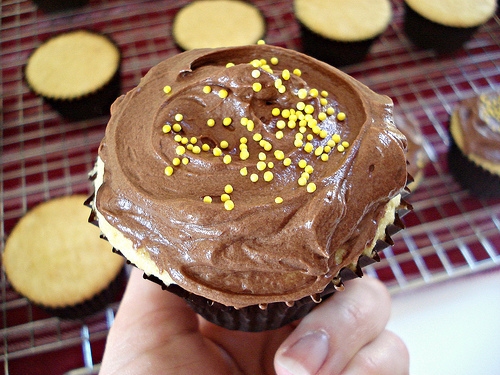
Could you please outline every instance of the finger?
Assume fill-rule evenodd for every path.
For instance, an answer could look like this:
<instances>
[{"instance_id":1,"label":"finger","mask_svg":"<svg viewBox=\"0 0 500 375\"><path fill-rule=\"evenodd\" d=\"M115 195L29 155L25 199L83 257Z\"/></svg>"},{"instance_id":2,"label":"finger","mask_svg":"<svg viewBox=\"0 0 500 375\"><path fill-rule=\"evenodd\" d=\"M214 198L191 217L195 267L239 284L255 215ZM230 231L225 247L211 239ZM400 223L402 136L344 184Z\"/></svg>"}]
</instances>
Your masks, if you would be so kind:
<instances>
[{"instance_id":1,"label":"finger","mask_svg":"<svg viewBox=\"0 0 500 375\"><path fill-rule=\"evenodd\" d=\"M380 281L367 277L346 282L345 292L335 293L330 299L322 303L303 319L296 329L285 341L278 350L275 359L275 367L278 375L299 374L339 374L361 348L376 338L384 329L390 314L390 297L386 288Z\"/></svg>"},{"instance_id":2,"label":"finger","mask_svg":"<svg viewBox=\"0 0 500 375\"><path fill-rule=\"evenodd\" d=\"M409 354L406 346L400 338L392 332L385 330L374 340L365 346L357 353L340 375L356 375L360 374L369 375L384 375L388 374L395 375L409 375Z\"/></svg>"}]
</instances>

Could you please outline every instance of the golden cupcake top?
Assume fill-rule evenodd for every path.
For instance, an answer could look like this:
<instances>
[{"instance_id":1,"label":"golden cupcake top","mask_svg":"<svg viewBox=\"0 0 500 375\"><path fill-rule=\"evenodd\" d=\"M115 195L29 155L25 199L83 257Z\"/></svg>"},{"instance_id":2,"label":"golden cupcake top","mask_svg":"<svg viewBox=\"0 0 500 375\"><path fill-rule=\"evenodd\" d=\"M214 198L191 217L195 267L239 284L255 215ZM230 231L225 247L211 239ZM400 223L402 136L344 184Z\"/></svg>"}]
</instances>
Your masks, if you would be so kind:
<instances>
[{"instance_id":1,"label":"golden cupcake top","mask_svg":"<svg viewBox=\"0 0 500 375\"><path fill-rule=\"evenodd\" d=\"M399 194L406 182L405 138L393 125L391 100L374 92L337 69L297 52L267 45L254 45L241 47L195 50L177 55L153 67L137 87L115 102L99 153L104 165L103 180L97 191L96 208L105 220L130 240L135 251L144 254L175 283L190 291L226 305L239 306L279 301L291 301L321 292L343 266L353 263L373 240L390 199Z\"/></svg>"},{"instance_id":2,"label":"golden cupcake top","mask_svg":"<svg viewBox=\"0 0 500 375\"><path fill-rule=\"evenodd\" d=\"M38 94L55 99L74 99L93 93L108 83L118 70L120 62L120 53L118 47L106 36L86 30L77 30L71 32L60 34L49 39L38 47L29 57L25 70L25 77L30 87Z\"/></svg>"}]
</instances>

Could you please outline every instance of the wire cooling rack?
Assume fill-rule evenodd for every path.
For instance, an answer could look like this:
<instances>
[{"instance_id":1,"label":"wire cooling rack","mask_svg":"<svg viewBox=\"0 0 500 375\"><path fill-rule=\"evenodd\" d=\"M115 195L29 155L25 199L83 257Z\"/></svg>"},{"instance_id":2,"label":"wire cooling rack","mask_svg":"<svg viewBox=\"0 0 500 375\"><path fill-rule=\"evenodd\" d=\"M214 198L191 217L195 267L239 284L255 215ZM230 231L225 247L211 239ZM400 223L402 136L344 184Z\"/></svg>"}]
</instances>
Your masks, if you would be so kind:
<instances>
[{"instance_id":1,"label":"wire cooling rack","mask_svg":"<svg viewBox=\"0 0 500 375\"><path fill-rule=\"evenodd\" d=\"M422 183L409 198L415 210L404 218L407 229L395 236L396 245L384 251L381 262L364 271L383 280L393 293L476 272L500 267L500 201L473 198L461 189L448 172L446 161L448 145L447 124L449 115L458 100L492 89L500 89L500 26L497 16L480 28L462 50L451 56L437 56L432 52L415 48L402 32L403 8L400 0L393 3L394 16L391 25L375 44L364 62L343 69L375 90L394 98L397 115L415 124L424 137L423 147L429 158ZM123 92L133 88L150 68L162 60L179 52L170 37L173 15L188 1L91 0L87 7L49 15L37 10L30 0L3 0L0 4L1 110L1 226L2 252L6 238L19 218L39 202L62 195L91 192L87 174L93 166L99 143L104 133L107 117L78 122L67 122L29 91L22 78L23 67L30 52L50 35L76 28L88 28L108 34L118 43L123 53L122 72ZM0 361L5 374L62 374L69 371L73 374L90 374L97 371L108 330L114 318L118 301L104 311L83 321L65 321L46 315L14 292L1 272L2 317ZM293 16L292 1L256 0L268 23L267 43L300 50L299 28Z\"/></svg>"}]
</instances>

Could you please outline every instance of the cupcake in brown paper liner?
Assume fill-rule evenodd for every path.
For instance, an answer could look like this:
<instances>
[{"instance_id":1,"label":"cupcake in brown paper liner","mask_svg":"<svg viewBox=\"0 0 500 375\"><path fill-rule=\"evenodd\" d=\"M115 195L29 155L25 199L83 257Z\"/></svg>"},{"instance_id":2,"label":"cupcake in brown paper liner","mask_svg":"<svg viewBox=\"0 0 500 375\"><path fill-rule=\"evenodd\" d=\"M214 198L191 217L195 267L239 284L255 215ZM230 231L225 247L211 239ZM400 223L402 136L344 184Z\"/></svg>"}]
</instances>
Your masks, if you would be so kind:
<instances>
[{"instance_id":1,"label":"cupcake in brown paper liner","mask_svg":"<svg viewBox=\"0 0 500 375\"><path fill-rule=\"evenodd\" d=\"M450 118L449 128L451 145L448 154L448 164L450 171L462 187L477 197L490 198L500 197L500 92L487 92L461 101L455 108Z\"/></svg>"},{"instance_id":2,"label":"cupcake in brown paper liner","mask_svg":"<svg viewBox=\"0 0 500 375\"><path fill-rule=\"evenodd\" d=\"M389 0L331 0L327 1L315 0L294 0L294 13L300 27L302 47L303 51L307 54L337 67L361 62L365 59L373 44L387 28L392 18L392 8Z\"/></svg>"},{"instance_id":3,"label":"cupcake in brown paper liner","mask_svg":"<svg viewBox=\"0 0 500 375\"><path fill-rule=\"evenodd\" d=\"M25 80L32 91L41 97L64 117L71 120L83 120L109 114L109 109L114 100L120 95L121 87L120 71L121 63L121 53L116 43L109 37L103 34L88 30L74 30L53 36L40 45L29 57L24 72Z\"/></svg>"},{"instance_id":4,"label":"cupcake in brown paper liner","mask_svg":"<svg viewBox=\"0 0 500 375\"><path fill-rule=\"evenodd\" d=\"M184 51L200 48L207 48L226 47L253 44L266 37L266 22L261 10L250 1L232 0L213 0L209 1L197 0L189 3L180 9L175 16L172 25L172 37L179 48ZM216 25L208 30L206 25Z\"/></svg>"},{"instance_id":5,"label":"cupcake in brown paper liner","mask_svg":"<svg viewBox=\"0 0 500 375\"><path fill-rule=\"evenodd\" d=\"M53 199L38 205L21 218L7 238L2 260L4 270L11 287L18 293L50 314L67 319L77 319L93 314L106 307L117 295L123 285L123 258L112 253L110 244L99 238L100 230L87 224L89 209L83 205L86 195L72 195Z\"/></svg>"},{"instance_id":6,"label":"cupcake in brown paper liner","mask_svg":"<svg viewBox=\"0 0 500 375\"><path fill-rule=\"evenodd\" d=\"M240 47L194 50L177 55L152 68L137 87L115 101L92 177L96 189L92 204L95 218L105 237L125 258L166 289L182 296L196 311L209 320L226 328L253 331L274 329L300 318L336 290L342 289L344 280L361 275L361 266L377 257L376 252L390 242L391 234L403 226L399 218L409 206L403 199L407 177L405 151L407 138L394 126L391 99L375 93L354 79L329 65L295 51L266 45L252 45Z\"/></svg>"}]
</instances>

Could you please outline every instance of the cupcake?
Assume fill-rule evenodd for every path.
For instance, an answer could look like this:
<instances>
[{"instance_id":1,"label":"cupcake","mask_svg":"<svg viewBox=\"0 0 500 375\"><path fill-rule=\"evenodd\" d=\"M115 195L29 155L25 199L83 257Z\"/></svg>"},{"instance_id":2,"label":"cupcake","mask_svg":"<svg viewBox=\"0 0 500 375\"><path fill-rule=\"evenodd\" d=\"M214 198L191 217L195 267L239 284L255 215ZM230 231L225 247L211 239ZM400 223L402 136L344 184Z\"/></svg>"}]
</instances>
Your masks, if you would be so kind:
<instances>
[{"instance_id":1,"label":"cupcake","mask_svg":"<svg viewBox=\"0 0 500 375\"><path fill-rule=\"evenodd\" d=\"M441 54L451 53L461 48L466 41L470 39L476 30L494 16L497 4L495 0L443 0L439 1L427 0L405 0L405 11L404 30L409 39L416 45L422 48L432 49Z\"/></svg>"},{"instance_id":2,"label":"cupcake","mask_svg":"<svg viewBox=\"0 0 500 375\"><path fill-rule=\"evenodd\" d=\"M392 8L389 0L294 0L294 10L295 16L299 23L301 32L302 48L305 53L335 66L341 66L361 62L367 55L373 43L387 28L392 18Z\"/></svg>"},{"instance_id":3,"label":"cupcake","mask_svg":"<svg viewBox=\"0 0 500 375\"><path fill-rule=\"evenodd\" d=\"M396 124L399 130L406 136L408 145L407 148L408 172L411 177L411 181L407 184L407 188L413 193L421 183L424 176L424 169L429 160L429 158L424 148L424 140L419 128L416 124L399 116L396 119Z\"/></svg>"},{"instance_id":4,"label":"cupcake","mask_svg":"<svg viewBox=\"0 0 500 375\"><path fill-rule=\"evenodd\" d=\"M43 43L29 56L25 69L25 79L31 90L40 96L63 116L72 120L81 120L109 114L109 107L120 94L121 87L120 76L120 69L121 55L118 47L109 37L92 31L84 30L77 30L56 35Z\"/></svg>"},{"instance_id":5,"label":"cupcake","mask_svg":"<svg viewBox=\"0 0 500 375\"><path fill-rule=\"evenodd\" d=\"M13 289L33 303L56 316L73 319L83 317L96 312L106 306L120 290L124 262L123 258L112 253L109 243L99 238L100 230L88 224L89 209L83 205L86 195L73 195L50 200L38 205L21 218L7 239L2 259L5 273Z\"/></svg>"},{"instance_id":6,"label":"cupcake","mask_svg":"<svg viewBox=\"0 0 500 375\"><path fill-rule=\"evenodd\" d=\"M249 2L236 0L199 0L192 2L180 9L173 20L172 35L177 45L183 50L189 50L199 48L208 48L238 46L252 44L265 37L266 29L265 19L259 9Z\"/></svg>"},{"instance_id":7,"label":"cupcake","mask_svg":"<svg viewBox=\"0 0 500 375\"><path fill-rule=\"evenodd\" d=\"M161 284L164 288L181 296L206 319L229 329L259 331L277 328L302 317L336 290L342 290L344 280L362 275L361 267L377 259L377 252L391 243L391 235L402 227L399 217L408 206L402 197L407 179L405 151L406 139L393 124L391 99L375 93L354 79L329 65L298 52L268 45L253 45L240 47L193 50L176 55L152 68L137 87L116 101L99 150L94 183L96 192L93 207L101 230L112 245L130 262L144 271L146 277Z\"/></svg>"},{"instance_id":8,"label":"cupcake","mask_svg":"<svg viewBox=\"0 0 500 375\"><path fill-rule=\"evenodd\" d=\"M487 198L500 197L500 92L490 92L475 96L461 101L456 107L450 117L450 132L451 144L448 155L448 163L450 171L461 186L475 196Z\"/></svg>"},{"instance_id":9,"label":"cupcake","mask_svg":"<svg viewBox=\"0 0 500 375\"><path fill-rule=\"evenodd\" d=\"M37 5L38 9L48 13L69 10L85 6L89 3L89 0L32 0Z\"/></svg>"}]
</instances>

